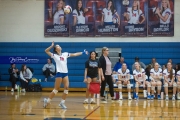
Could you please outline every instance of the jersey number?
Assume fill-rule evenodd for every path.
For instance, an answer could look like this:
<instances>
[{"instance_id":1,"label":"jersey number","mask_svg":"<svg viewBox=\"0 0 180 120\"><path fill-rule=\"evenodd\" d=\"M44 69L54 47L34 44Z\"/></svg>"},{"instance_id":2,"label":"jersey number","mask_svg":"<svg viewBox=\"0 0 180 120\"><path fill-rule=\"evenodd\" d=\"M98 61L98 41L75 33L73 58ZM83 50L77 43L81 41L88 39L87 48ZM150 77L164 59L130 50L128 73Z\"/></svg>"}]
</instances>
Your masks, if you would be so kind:
<instances>
[{"instance_id":1,"label":"jersey number","mask_svg":"<svg viewBox=\"0 0 180 120\"><path fill-rule=\"evenodd\" d=\"M139 77L141 77L141 74L136 75Z\"/></svg>"},{"instance_id":2,"label":"jersey number","mask_svg":"<svg viewBox=\"0 0 180 120\"><path fill-rule=\"evenodd\" d=\"M122 78L126 78L126 76L122 76Z\"/></svg>"},{"instance_id":3,"label":"jersey number","mask_svg":"<svg viewBox=\"0 0 180 120\"><path fill-rule=\"evenodd\" d=\"M60 61L64 61L64 58L62 57L60 57Z\"/></svg>"}]
</instances>

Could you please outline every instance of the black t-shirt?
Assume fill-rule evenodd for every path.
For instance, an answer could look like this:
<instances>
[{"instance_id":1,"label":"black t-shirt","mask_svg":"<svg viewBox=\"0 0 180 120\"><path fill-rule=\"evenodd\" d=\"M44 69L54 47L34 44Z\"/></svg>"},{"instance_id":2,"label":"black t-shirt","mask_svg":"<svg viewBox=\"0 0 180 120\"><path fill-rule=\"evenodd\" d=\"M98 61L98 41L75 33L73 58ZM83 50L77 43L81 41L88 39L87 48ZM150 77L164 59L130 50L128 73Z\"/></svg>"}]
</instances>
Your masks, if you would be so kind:
<instances>
[{"instance_id":1,"label":"black t-shirt","mask_svg":"<svg viewBox=\"0 0 180 120\"><path fill-rule=\"evenodd\" d=\"M87 76L91 77L92 78L97 77L98 73L98 68L101 68L100 65L99 61L96 59L97 60L92 60L90 59L86 61L85 64L85 68L87 68Z\"/></svg>"}]
</instances>

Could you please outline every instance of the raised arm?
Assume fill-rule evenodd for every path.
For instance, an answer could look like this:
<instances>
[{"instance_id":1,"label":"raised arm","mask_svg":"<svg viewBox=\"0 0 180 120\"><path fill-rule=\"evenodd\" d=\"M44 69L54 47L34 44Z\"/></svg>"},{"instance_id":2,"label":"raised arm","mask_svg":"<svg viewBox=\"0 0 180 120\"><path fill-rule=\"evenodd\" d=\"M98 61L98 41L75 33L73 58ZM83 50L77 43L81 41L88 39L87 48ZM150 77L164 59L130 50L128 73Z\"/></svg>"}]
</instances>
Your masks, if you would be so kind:
<instances>
[{"instance_id":1,"label":"raised arm","mask_svg":"<svg viewBox=\"0 0 180 120\"><path fill-rule=\"evenodd\" d=\"M88 55L88 51L84 50L83 52L71 53L70 52L70 57L74 57L79 56L83 54L84 54Z\"/></svg>"},{"instance_id":2,"label":"raised arm","mask_svg":"<svg viewBox=\"0 0 180 120\"><path fill-rule=\"evenodd\" d=\"M48 54L51 58L52 54L52 52L51 54L50 49L54 47L54 41L53 41L51 46L45 49L46 54Z\"/></svg>"}]
</instances>

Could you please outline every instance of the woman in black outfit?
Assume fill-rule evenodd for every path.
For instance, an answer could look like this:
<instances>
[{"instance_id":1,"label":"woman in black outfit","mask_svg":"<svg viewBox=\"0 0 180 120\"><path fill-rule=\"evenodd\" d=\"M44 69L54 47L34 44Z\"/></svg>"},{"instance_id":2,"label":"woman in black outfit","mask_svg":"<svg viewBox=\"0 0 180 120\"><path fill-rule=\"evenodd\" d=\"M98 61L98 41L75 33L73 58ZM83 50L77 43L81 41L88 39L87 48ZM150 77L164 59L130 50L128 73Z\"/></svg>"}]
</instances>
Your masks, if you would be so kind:
<instances>
[{"instance_id":1,"label":"woman in black outfit","mask_svg":"<svg viewBox=\"0 0 180 120\"><path fill-rule=\"evenodd\" d=\"M102 71L102 76L101 89L100 93L101 95L101 99L102 103L107 103L106 99L105 101L104 92L105 89L106 83L109 85L110 94L112 98L113 101L114 99L114 93L113 86L112 75L111 77L112 73L112 64L108 56L109 52L109 49L107 47L103 47L102 50L102 54L100 58L99 57L99 61L102 69L101 73Z\"/></svg>"}]
</instances>

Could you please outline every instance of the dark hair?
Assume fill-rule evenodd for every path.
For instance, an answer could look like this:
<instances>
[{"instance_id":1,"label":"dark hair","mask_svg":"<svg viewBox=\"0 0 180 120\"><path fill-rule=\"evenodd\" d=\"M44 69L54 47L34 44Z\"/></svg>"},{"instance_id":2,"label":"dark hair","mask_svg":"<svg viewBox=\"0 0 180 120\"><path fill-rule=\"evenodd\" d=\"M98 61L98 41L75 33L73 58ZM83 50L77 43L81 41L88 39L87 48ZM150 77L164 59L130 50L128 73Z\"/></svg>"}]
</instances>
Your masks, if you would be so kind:
<instances>
[{"instance_id":1,"label":"dark hair","mask_svg":"<svg viewBox=\"0 0 180 120\"><path fill-rule=\"evenodd\" d=\"M76 8L78 15L79 16L80 16L80 12L81 10L84 14L84 10L82 6L79 10L78 8L78 5L79 1L83 2L81 1L83 0L77 0L76 4Z\"/></svg>"},{"instance_id":2,"label":"dark hair","mask_svg":"<svg viewBox=\"0 0 180 120\"><path fill-rule=\"evenodd\" d=\"M108 0L107 5L108 7L109 2L112 2L112 4L110 8L113 16L115 12L115 10L113 0Z\"/></svg>"},{"instance_id":3,"label":"dark hair","mask_svg":"<svg viewBox=\"0 0 180 120\"><path fill-rule=\"evenodd\" d=\"M58 54L56 50L56 46L54 46L53 51L53 53Z\"/></svg>"},{"instance_id":4,"label":"dark hair","mask_svg":"<svg viewBox=\"0 0 180 120\"><path fill-rule=\"evenodd\" d=\"M16 63L12 63L10 64L11 66L15 64Z\"/></svg>"},{"instance_id":5,"label":"dark hair","mask_svg":"<svg viewBox=\"0 0 180 120\"><path fill-rule=\"evenodd\" d=\"M52 64L52 58L48 58L50 61Z\"/></svg>"},{"instance_id":6,"label":"dark hair","mask_svg":"<svg viewBox=\"0 0 180 120\"><path fill-rule=\"evenodd\" d=\"M57 11L58 13L58 8L56 6L56 9L53 14L53 17ZM63 3L66 1L63 0L58 0L58 4L60 1L63 1ZM63 12L64 11L64 7L62 7Z\"/></svg>"},{"instance_id":7,"label":"dark hair","mask_svg":"<svg viewBox=\"0 0 180 120\"><path fill-rule=\"evenodd\" d=\"M120 61L120 59L125 57L121 56L119 59L119 63Z\"/></svg>"},{"instance_id":8,"label":"dark hair","mask_svg":"<svg viewBox=\"0 0 180 120\"><path fill-rule=\"evenodd\" d=\"M24 66L25 66L27 65L23 64L22 63L21 70L23 73L25 71L26 72L25 68L24 70Z\"/></svg>"},{"instance_id":9,"label":"dark hair","mask_svg":"<svg viewBox=\"0 0 180 120\"><path fill-rule=\"evenodd\" d=\"M178 68L178 72L180 69L180 64L177 64Z\"/></svg>"},{"instance_id":10,"label":"dark hair","mask_svg":"<svg viewBox=\"0 0 180 120\"><path fill-rule=\"evenodd\" d=\"M91 54L94 52L95 54L95 60L97 56L95 51L92 51L90 53L89 59L91 59Z\"/></svg>"}]
</instances>

